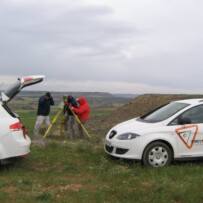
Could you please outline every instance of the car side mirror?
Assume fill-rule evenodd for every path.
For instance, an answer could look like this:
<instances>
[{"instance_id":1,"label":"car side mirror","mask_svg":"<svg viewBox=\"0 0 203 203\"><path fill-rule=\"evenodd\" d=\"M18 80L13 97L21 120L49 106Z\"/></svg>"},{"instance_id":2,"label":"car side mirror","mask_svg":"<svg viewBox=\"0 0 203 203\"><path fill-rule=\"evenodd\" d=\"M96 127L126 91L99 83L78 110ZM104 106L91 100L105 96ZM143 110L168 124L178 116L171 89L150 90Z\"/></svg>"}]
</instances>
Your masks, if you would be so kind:
<instances>
[{"instance_id":1,"label":"car side mirror","mask_svg":"<svg viewBox=\"0 0 203 203\"><path fill-rule=\"evenodd\" d=\"M191 124L191 119L187 117L183 117L178 119L178 124L182 125L187 124Z\"/></svg>"}]
</instances>

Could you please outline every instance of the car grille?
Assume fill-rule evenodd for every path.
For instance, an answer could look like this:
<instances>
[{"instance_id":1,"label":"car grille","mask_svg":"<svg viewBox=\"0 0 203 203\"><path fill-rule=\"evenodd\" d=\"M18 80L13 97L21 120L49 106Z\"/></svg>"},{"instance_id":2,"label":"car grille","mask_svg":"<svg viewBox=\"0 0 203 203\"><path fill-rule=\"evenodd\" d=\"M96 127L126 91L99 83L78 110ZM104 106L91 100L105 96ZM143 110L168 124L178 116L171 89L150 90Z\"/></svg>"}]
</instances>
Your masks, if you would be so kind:
<instances>
[{"instance_id":1,"label":"car grille","mask_svg":"<svg viewBox=\"0 0 203 203\"><path fill-rule=\"evenodd\" d=\"M116 149L116 154L117 154L121 155L126 153L128 150L129 149L117 148Z\"/></svg>"},{"instance_id":2,"label":"car grille","mask_svg":"<svg viewBox=\"0 0 203 203\"><path fill-rule=\"evenodd\" d=\"M112 130L109 136L109 139L111 139L118 133L116 131Z\"/></svg>"},{"instance_id":3,"label":"car grille","mask_svg":"<svg viewBox=\"0 0 203 203\"><path fill-rule=\"evenodd\" d=\"M112 153L114 147L111 146L111 147L107 145L105 145L105 148L107 152Z\"/></svg>"}]
</instances>

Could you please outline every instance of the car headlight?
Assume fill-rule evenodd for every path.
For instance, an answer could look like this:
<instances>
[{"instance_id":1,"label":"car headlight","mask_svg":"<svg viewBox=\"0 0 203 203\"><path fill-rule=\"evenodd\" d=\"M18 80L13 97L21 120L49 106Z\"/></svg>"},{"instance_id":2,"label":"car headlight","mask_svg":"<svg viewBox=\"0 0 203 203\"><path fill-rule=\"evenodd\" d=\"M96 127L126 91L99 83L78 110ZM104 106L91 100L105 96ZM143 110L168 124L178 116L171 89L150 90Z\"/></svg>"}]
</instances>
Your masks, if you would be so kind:
<instances>
[{"instance_id":1,"label":"car headlight","mask_svg":"<svg viewBox=\"0 0 203 203\"><path fill-rule=\"evenodd\" d=\"M140 135L133 133L125 133L120 135L116 138L119 140L130 140L134 139L138 137L140 137Z\"/></svg>"}]
</instances>

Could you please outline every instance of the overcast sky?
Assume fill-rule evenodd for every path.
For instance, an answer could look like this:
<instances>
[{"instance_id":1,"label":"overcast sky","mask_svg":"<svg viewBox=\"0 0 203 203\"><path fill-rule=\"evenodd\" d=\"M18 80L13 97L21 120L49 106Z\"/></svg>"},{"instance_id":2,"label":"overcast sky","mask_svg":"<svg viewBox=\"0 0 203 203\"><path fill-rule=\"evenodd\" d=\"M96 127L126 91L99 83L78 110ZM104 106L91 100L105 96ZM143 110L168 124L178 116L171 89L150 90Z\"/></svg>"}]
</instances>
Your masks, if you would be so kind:
<instances>
[{"instance_id":1,"label":"overcast sky","mask_svg":"<svg viewBox=\"0 0 203 203\"><path fill-rule=\"evenodd\" d=\"M0 83L4 83L4 87L15 81L17 77L42 74L46 76L45 81L28 89L56 91L89 91L119 93L131 93L135 94L152 93L195 93L203 94L203 11L203 0L197 0L75 0L0 0Z\"/></svg>"}]
</instances>

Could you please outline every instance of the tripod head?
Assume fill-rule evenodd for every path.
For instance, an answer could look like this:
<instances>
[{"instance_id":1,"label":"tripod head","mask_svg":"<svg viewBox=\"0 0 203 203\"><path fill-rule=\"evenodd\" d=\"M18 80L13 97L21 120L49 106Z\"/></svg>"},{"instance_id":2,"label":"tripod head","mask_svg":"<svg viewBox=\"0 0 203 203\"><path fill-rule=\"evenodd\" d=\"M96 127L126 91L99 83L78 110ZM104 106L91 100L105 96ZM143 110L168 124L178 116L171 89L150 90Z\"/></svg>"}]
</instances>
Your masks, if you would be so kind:
<instances>
[{"instance_id":1,"label":"tripod head","mask_svg":"<svg viewBox=\"0 0 203 203\"><path fill-rule=\"evenodd\" d=\"M68 95L64 94L63 96L63 100L64 102L68 102Z\"/></svg>"}]
</instances>

